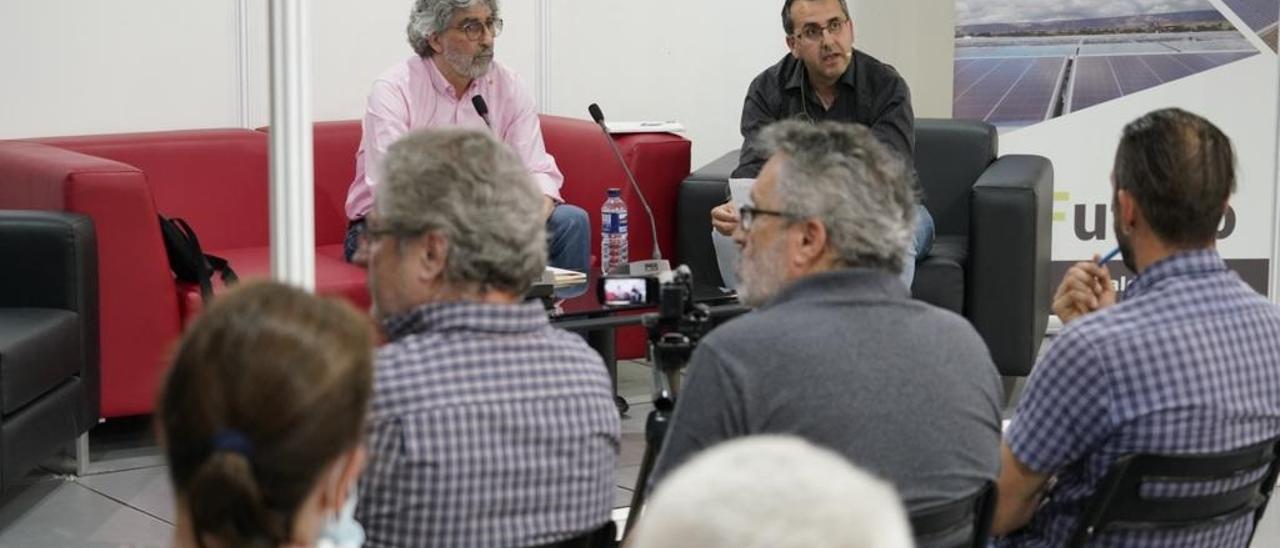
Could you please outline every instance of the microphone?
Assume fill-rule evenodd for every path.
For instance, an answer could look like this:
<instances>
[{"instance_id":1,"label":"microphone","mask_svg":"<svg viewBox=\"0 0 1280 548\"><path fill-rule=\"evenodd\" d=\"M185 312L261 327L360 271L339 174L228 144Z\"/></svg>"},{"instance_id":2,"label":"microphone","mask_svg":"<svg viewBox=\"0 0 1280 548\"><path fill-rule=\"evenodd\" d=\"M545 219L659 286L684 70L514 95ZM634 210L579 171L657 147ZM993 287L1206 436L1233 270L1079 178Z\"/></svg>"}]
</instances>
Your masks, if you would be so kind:
<instances>
[{"instance_id":1,"label":"microphone","mask_svg":"<svg viewBox=\"0 0 1280 548\"><path fill-rule=\"evenodd\" d=\"M629 274L633 276L640 276L656 274L671 271L668 261L663 260L657 237L656 222L650 207L633 174L612 137L605 123L605 118L598 104L593 103L589 107L590 116L601 129L627 179L639 198L647 216L651 227L651 234L653 241L653 259L641 261L633 261L629 263Z\"/></svg>"},{"instance_id":2,"label":"microphone","mask_svg":"<svg viewBox=\"0 0 1280 548\"><path fill-rule=\"evenodd\" d=\"M492 129L492 124L489 115L489 110L485 101L481 95L475 95L472 99L472 104L479 115L490 129Z\"/></svg>"}]
</instances>

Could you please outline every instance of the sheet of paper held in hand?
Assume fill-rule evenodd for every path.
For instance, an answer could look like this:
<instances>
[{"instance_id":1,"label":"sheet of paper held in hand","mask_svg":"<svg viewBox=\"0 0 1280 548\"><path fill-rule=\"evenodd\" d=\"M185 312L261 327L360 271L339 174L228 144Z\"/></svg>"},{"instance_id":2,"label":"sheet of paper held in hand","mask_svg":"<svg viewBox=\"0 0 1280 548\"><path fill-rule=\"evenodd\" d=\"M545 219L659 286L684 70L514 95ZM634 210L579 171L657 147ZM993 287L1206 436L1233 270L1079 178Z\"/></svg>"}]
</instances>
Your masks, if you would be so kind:
<instances>
[{"instance_id":1,"label":"sheet of paper held in hand","mask_svg":"<svg viewBox=\"0 0 1280 548\"><path fill-rule=\"evenodd\" d=\"M732 178L728 179L731 196L732 201L738 206L746 204L751 204L750 191L755 182L755 178Z\"/></svg>"},{"instance_id":2,"label":"sheet of paper held in hand","mask_svg":"<svg viewBox=\"0 0 1280 548\"><path fill-rule=\"evenodd\" d=\"M736 289L738 285L737 272L737 266L739 258L739 251L737 246L730 237L722 235L717 230L712 229L712 241L716 255L717 265L724 283L723 288ZM750 196L751 189L756 179L746 178L730 178L729 183L731 200L733 201L735 208L744 205L754 205Z\"/></svg>"}]
</instances>

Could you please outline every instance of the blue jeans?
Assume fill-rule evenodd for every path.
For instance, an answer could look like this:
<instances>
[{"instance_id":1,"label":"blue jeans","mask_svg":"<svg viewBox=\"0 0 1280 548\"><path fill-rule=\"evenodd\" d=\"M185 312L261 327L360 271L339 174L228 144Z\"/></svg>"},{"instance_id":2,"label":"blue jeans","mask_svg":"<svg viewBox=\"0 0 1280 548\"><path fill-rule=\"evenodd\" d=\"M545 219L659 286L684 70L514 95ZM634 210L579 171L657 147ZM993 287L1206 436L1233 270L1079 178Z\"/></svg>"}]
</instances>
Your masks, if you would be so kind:
<instances>
[{"instance_id":1,"label":"blue jeans","mask_svg":"<svg viewBox=\"0 0 1280 548\"><path fill-rule=\"evenodd\" d=\"M927 256L933 244L935 236L935 223L929 211L921 204L916 205L916 228L913 240L913 245L909 248L905 257L903 268L900 278L909 290L912 285L917 261L921 258Z\"/></svg>"},{"instance_id":2,"label":"blue jeans","mask_svg":"<svg viewBox=\"0 0 1280 548\"><path fill-rule=\"evenodd\" d=\"M362 218L355 221L350 221L348 227L344 241L344 257L347 262L351 262L354 255L359 245L360 239L365 229L366 221Z\"/></svg>"},{"instance_id":3,"label":"blue jeans","mask_svg":"<svg viewBox=\"0 0 1280 548\"><path fill-rule=\"evenodd\" d=\"M582 208L567 204L557 204L546 224L549 257L548 262L551 266L587 273L590 263L590 225L588 215ZM350 262L358 246L360 237L365 228L364 218L350 223L344 242L344 257Z\"/></svg>"},{"instance_id":4,"label":"blue jeans","mask_svg":"<svg viewBox=\"0 0 1280 548\"><path fill-rule=\"evenodd\" d=\"M587 273L590 266L590 224L588 214L578 206L562 203L556 205L546 224L548 255L548 264L555 267Z\"/></svg>"}]
</instances>

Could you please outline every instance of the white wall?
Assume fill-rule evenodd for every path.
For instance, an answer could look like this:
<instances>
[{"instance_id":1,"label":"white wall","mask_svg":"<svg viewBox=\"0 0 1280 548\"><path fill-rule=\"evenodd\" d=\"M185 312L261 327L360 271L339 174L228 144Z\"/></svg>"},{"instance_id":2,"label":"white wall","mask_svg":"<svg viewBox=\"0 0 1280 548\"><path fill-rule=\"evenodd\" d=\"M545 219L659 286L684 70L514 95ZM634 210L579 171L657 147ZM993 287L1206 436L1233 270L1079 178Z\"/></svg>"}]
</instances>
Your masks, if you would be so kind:
<instances>
[{"instance_id":1,"label":"white wall","mask_svg":"<svg viewBox=\"0 0 1280 548\"><path fill-rule=\"evenodd\" d=\"M850 0L850 10L857 25L856 46L895 66L909 83L913 93L913 106L918 117L951 118L952 108L955 2L948 0L920 0L898 1L872 0Z\"/></svg>"},{"instance_id":2,"label":"white wall","mask_svg":"<svg viewBox=\"0 0 1280 548\"><path fill-rule=\"evenodd\" d=\"M759 73L787 53L778 0L556 0L552 13L552 42L549 49L553 70L550 95L545 112L585 118L587 105L597 101L611 120L676 120L684 123L693 142L693 163L695 168L742 144L738 124L748 83ZM898 67L912 87L918 115L950 117L951 107L954 2L938 0L851 0L850 9L858 27L854 46Z\"/></svg>"},{"instance_id":3,"label":"white wall","mask_svg":"<svg viewBox=\"0 0 1280 548\"><path fill-rule=\"evenodd\" d=\"M237 25L234 0L5 0L0 3L0 71L0 138L181 128L234 126L238 123L238 74L234 36Z\"/></svg>"},{"instance_id":4,"label":"white wall","mask_svg":"<svg viewBox=\"0 0 1280 548\"><path fill-rule=\"evenodd\" d=\"M268 4L266 0L7 0L0 3L0 68L9 85L0 86L0 138L202 127L259 126L269 122ZM586 119L586 105L598 101L611 120L674 119L684 123L694 144L694 168L739 145L738 119L747 83L786 52L776 0L506 0L503 5L506 31L497 44L497 58L520 73L542 99L544 112ZM370 82L381 71L412 54L403 35L411 0L310 0L314 115L319 120L360 117ZM850 0L858 31L856 46L898 67L911 85L919 116L949 116L951 103L953 2L945 0ZM241 73L237 65L238 5L246 6L248 61L243 77L248 94L244 112L240 108Z\"/></svg>"}]
</instances>

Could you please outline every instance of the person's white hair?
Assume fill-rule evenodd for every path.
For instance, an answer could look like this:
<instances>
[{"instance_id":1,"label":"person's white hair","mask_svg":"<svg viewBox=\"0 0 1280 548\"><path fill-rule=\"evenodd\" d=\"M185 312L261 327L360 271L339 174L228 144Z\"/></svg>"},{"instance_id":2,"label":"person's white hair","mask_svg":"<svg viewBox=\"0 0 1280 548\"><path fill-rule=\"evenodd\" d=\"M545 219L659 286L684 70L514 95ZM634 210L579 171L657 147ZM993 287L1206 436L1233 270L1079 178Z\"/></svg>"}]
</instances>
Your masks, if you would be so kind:
<instances>
[{"instance_id":1,"label":"person's white hair","mask_svg":"<svg viewBox=\"0 0 1280 548\"><path fill-rule=\"evenodd\" d=\"M893 487L852 465L839 454L791 436L754 436L727 442L701 453L675 471L658 485L630 537L629 548L906 548L914 546L904 508Z\"/></svg>"},{"instance_id":2,"label":"person's white hair","mask_svg":"<svg viewBox=\"0 0 1280 548\"><path fill-rule=\"evenodd\" d=\"M383 162L383 176L375 194L375 206L378 222L401 239L433 231L442 234L448 242L449 251L443 273L445 281L457 288L506 291L522 295L544 270L547 255L545 222L541 194L518 156L491 132L467 128L423 129L404 136L389 147Z\"/></svg>"},{"instance_id":3,"label":"person's white hair","mask_svg":"<svg viewBox=\"0 0 1280 548\"><path fill-rule=\"evenodd\" d=\"M771 155L780 155L781 162L775 193L783 210L802 218L817 218L826 228L828 245L838 266L880 268L899 274L903 269L907 249L913 244L916 196L913 170L863 125L834 122L807 123L797 120L784 120L767 126L760 134L761 145Z\"/></svg>"}]
</instances>

